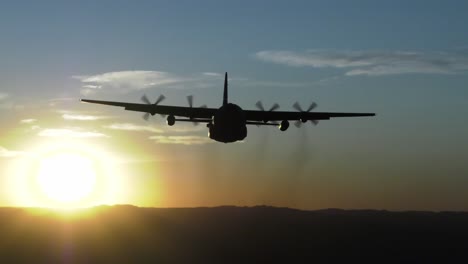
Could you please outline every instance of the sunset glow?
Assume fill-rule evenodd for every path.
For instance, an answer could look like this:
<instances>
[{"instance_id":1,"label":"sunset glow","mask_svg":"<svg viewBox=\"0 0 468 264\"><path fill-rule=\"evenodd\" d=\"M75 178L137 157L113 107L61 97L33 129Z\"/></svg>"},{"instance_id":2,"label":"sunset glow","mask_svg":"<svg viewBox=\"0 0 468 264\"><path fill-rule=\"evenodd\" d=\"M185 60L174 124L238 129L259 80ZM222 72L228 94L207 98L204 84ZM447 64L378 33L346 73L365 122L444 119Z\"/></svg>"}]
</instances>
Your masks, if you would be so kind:
<instances>
[{"instance_id":1,"label":"sunset glow","mask_svg":"<svg viewBox=\"0 0 468 264\"><path fill-rule=\"evenodd\" d=\"M43 140L32 146L28 150L20 153L5 170L11 176L4 179L4 193L12 205L31 207L40 207L68 209L87 207L105 204L109 205L125 203L129 197L129 189L132 185L128 183L127 171L118 168L119 160L118 156L83 141L63 138L57 138L53 141Z\"/></svg>"},{"instance_id":2,"label":"sunset glow","mask_svg":"<svg viewBox=\"0 0 468 264\"><path fill-rule=\"evenodd\" d=\"M73 153L61 153L53 156L42 158L37 175L37 182L43 194L54 201L66 206L78 203L83 199L90 195L95 187L97 173L92 160L86 157Z\"/></svg>"},{"instance_id":3,"label":"sunset glow","mask_svg":"<svg viewBox=\"0 0 468 264\"><path fill-rule=\"evenodd\" d=\"M0 54L0 206L71 208L123 204L145 207L197 207L231 205L247 206L266 205L304 209L341 208L347 209L374 208L390 210L467 210L468 156L467 98L468 66L467 2L423 1L365 1L357 5L352 1L298 1L292 4L288 1L183 1L97 1L86 3L79 1L30 2L6 1L0 10L2 41ZM330 113L377 113L371 117L335 118L303 123L291 122L286 132L275 127L285 119L248 124L246 139L226 144L211 140L206 122L193 123L178 116L172 127L166 123L171 114L151 111L152 105L197 108L204 106L215 111L223 106L224 82L229 89L227 101L247 111L301 112ZM129 104L94 104L85 101L109 101ZM209 111L207 122L218 112Z\"/></svg>"}]
</instances>

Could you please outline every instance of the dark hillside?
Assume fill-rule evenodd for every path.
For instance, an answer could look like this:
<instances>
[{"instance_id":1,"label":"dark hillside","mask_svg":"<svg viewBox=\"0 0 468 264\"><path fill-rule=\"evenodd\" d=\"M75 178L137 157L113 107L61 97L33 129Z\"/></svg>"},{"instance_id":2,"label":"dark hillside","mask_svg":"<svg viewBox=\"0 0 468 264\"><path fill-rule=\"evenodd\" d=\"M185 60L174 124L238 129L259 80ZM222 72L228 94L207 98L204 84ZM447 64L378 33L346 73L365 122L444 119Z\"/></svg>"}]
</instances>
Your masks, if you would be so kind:
<instances>
[{"instance_id":1,"label":"dark hillside","mask_svg":"<svg viewBox=\"0 0 468 264\"><path fill-rule=\"evenodd\" d=\"M468 213L444 212L395 212L364 210L350 211L333 209L316 211L303 211L284 208L262 207L233 207L170 209L142 208L130 206L102 206L70 214L56 212L51 210L6 208L0 209L0 263L175 263L217 263L234 262L238 263L305 262L324 263L350 261L366 261L374 263L408 261L441 262L468 257Z\"/></svg>"}]
</instances>

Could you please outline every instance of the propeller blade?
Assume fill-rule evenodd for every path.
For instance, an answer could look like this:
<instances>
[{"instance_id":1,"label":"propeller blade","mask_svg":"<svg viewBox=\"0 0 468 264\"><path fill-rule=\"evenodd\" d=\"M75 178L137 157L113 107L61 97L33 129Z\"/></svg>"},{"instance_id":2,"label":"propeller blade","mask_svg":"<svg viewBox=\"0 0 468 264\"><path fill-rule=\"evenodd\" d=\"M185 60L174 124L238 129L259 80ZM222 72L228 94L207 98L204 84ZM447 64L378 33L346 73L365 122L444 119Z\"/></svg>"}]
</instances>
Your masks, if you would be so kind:
<instances>
[{"instance_id":1,"label":"propeller blade","mask_svg":"<svg viewBox=\"0 0 468 264\"><path fill-rule=\"evenodd\" d=\"M306 112L310 112L311 111L317 107L317 104L314 102L313 101L309 107Z\"/></svg>"},{"instance_id":2,"label":"propeller blade","mask_svg":"<svg viewBox=\"0 0 468 264\"><path fill-rule=\"evenodd\" d=\"M207 105L203 105L201 106L199 107L201 108L207 108Z\"/></svg>"},{"instance_id":3,"label":"propeller blade","mask_svg":"<svg viewBox=\"0 0 468 264\"><path fill-rule=\"evenodd\" d=\"M313 125L316 125L320 122L317 120L309 120L311 121Z\"/></svg>"},{"instance_id":4,"label":"propeller blade","mask_svg":"<svg viewBox=\"0 0 468 264\"><path fill-rule=\"evenodd\" d=\"M300 128L302 125L302 121L300 120L298 120L294 122L294 125L298 128Z\"/></svg>"},{"instance_id":5,"label":"propeller blade","mask_svg":"<svg viewBox=\"0 0 468 264\"><path fill-rule=\"evenodd\" d=\"M257 101L256 104L255 104L258 109L262 111L265 111L265 109L261 101ZM279 104L275 103L268 111L272 111L276 110L280 107Z\"/></svg>"},{"instance_id":6,"label":"propeller blade","mask_svg":"<svg viewBox=\"0 0 468 264\"><path fill-rule=\"evenodd\" d=\"M271 112L277 110L279 108L280 108L279 104L275 103L269 110Z\"/></svg>"},{"instance_id":7,"label":"propeller blade","mask_svg":"<svg viewBox=\"0 0 468 264\"><path fill-rule=\"evenodd\" d=\"M151 103L147 96L145 95L144 94L141 98L142 101L147 104L151 104Z\"/></svg>"},{"instance_id":8,"label":"propeller blade","mask_svg":"<svg viewBox=\"0 0 468 264\"><path fill-rule=\"evenodd\" d=\"M192 108L193 106L193 95L189 95L188 97L187 95L187 100L190 107Z\"/></svg>"},{"instance_id":9,"label":"propeller blade","mask_svg":"<svg viewBox=\"0 0 468 264\"><path fill-rule=\"evenodd\" d=\"M304 112L302 108L298 102L295 102L293 105L293 109L294 107L297 111L301 112Z\"/></svg>"},{"instance_id":10,"label":"propeller blade","mask_svg":"<svg viewBox=\"0 0 468 264\"><path fill-rule=\"evenodd\" d=\"M264 111L265 111L265 110L261 101L257 101L255 105L259 110Z\"/></svg>"},{"instance_id":11,"label":"propeller blade","mask_svg":"<svg viewBox=\"0 0 468 264\"><path fill-rule=\"evenodd\" d=\"M154 104L157 105L163 101L166 97L165 96L161 94L158 98Z\"/></svg>"},{"instance_id":12,"label":"propeller blade","mask_svg":"<svg viewBox=\"0 0 468 264\"><path fill-rule=\"evenodd\" d=\"M154 104L155 105L157 105L165 99L165 96L161 94L158 98ZM147 96L145 95L144 94L141 98L142 101L147 104L151 104L151 103Z\"/></svg>"},{"instance_id":13,"label":"propeller blade","mask_svg":"<svg viewBox=\"0 0 468 264\"><path fill-rule=\"evenodd\" d=\"M143 119L146 121L148 121L150 116L150 113L146 113L143 115Z\"/></svg>"}]
</instances>

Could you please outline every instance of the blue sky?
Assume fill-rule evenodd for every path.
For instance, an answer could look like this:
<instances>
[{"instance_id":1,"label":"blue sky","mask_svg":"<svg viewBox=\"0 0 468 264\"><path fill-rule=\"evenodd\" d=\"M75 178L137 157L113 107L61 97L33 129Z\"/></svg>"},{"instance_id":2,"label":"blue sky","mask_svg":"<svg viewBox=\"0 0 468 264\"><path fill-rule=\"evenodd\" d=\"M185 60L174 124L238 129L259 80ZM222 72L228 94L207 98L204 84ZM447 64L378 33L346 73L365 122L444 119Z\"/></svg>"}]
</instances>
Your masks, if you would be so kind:
<instances>
[{"instance_id":1,"label":"blue sky","mask_svg":"<svg viewBox=\"0 0 468 264\"><path fill-rule=\"evenodd\" d=\"M169 169L159 177L184 174L192 185L186 198L175 199L176 183L168 179L165 203L144 205L183 206L228 204L249 205L262 203L311 209L327 207L450 210L467 210L461 201L468 198L463 188L468 182L467 154L468 142L467 103L468 64L467 1L120 1L40 2L16 1L0 5L0 121L3 129L0 144L0 164L12 164L15 154L29 152L24 142L37 142L45 135L57 135L57 131L88 132L110 136L112 124L132 124L133 130L109 137L125 137L134 145L145 150L145 166L151 167L164 156L164 162L198 167L196 172ZM161 92L167 96L166 104L186 105L185 95L195 94L195 104L217 107L221 104L222 77L217 75L229 71L231 100L249 110L260 98L266 106L278 102L283 110L291 110L295 100L307 106L312 100L318 103L318 111L377 112L377 118L335 119L298 130L293 127L285 133L269 128L250 127L246 142L230 146L207 143L193 145L163 144L161 140L179 132L169 130L162 137L156 129L167 130L160 117L145 124L139 114L76 103L80 97L137 102L143 93L155 99ZM126 152L124 147L113 147L115 141L96 138L89 139L93 143L111 148L113 152ZM219 157L220 168L213 172L201 167L209 167L201 157ZM201 127L181 126L200 139L207 133ZM84 115L101 118L98 124L77 119ZM216 180L206 180L201 174L214 173ZM253 158L261 156L262 167L257 168ZM139 177L149 177L146 171L137 173ZM208 195L200 194L209 189L217 189ZM33 118L32 124L19 121ZM184 154L190 161L180 160Z\"/></svg>"}]
</instances>

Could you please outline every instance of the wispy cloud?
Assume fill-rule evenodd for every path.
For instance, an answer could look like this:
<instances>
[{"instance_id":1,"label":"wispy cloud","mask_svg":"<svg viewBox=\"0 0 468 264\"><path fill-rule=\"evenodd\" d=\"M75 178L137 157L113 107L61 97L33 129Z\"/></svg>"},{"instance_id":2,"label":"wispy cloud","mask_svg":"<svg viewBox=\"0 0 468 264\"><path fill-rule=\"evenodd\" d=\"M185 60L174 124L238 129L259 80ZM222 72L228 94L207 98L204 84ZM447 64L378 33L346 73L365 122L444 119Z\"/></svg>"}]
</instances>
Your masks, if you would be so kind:
<instances>
[{"instance_id":1,"label":"wispy cloud","mask_svg":"<svg viewBox=\"0 0 468 264\"><path fill-rule=\"evenodd\" d=\"M20 156L24 154L24 152L19 151L15 151L9 150L1 146L0 147L0 158L14 158Z\"/></svg>"},{"instance_id":2,"label":"wispy cloud","mask_svg":"<svg viewBox=\"0 0 468 264\"><path fill-rule=\"evenodd\" d=\"M31 124L37 122L37 119L24 119L19 121L21 122L19 123L24 124Z\"/></svg>"},{"instance_id":3,"label":"wispy cloud","mask_svg":"<svg viewBox=\"0 0 468 264\"><path fill-rule=\"evenodd\" d=\"M222 75L221 73L211 72L203 72L202 74L206 76L221 77Z\"/></svg>"},{"instance_id":4,"label":"wispy cloud","mask_svg":"<svg viewBox=\"0 0 468 264\"><path fill-rule=\"evenodd\" d=\"M178 124L180 125L171 126L167 126L167 124L164 128L164 131L168 133L182 133L180 134L189 133L194 133L202 131L207 130L206 126L202 125L195 126L187 124L182 125Z\"/></svg>"},{"instance_id":5,"label":"wispy cloud","mask_svg":"<svg viewBox=\"0 0 468 264\"><path fill-rule=\"evenodd\" d=\"M13 110L17 110L24 109L24 107L23 105L19 105L12 101L10 95L6 93L2 92L0 92L0 109Z\"/></svg>"},{"instance_id":6,"label":"wispy cloud","mask_svg":"<svg viewBox=\"0 0 468 264\"><path fill-rule=\"evenodd\" d=\"M159 135L155 136L148 137L150 138L148 139L152 140L157 143L164 144L174 144L193 145L200 145L209 143L213 142L208 137L204 136L170 136Z\"/></svg>"},{"instance_id":7,"label":"wispy cloud","mask_svg":"<svg viewBox=\"0 0 468 264\"><path fill-rule=\"evenodd\" d=\"M109 125L103 127L105 128L115 130L129 131L142 132L158 133L163 133L164 131L160 129L151 126L135 125L137 124L127 123L116 123Z\"/></svg>"},{"instance_id":8,"label":"wispy cloud","mask_svg":"<svg viewBox=\"0 0 468 264\"><path fill-rule=\"evenodd\" d=\"M245 82L244 85L247 86L251 87L252 86L257 87L255 86L274 87L293 88L303 87L307 87L311 86L311 83L309 82L285 82L265 81L248 81L250 82Z\"/></svg>"},{"instance_id":9,"label":"wispy cloud","mask_svg":"<svg viewBox=\"0 0 468 264\"><path fill-rule=\"evenodd\" d=\"M204 88L222 85L220 81L222 78L222 73L210 72L197 73L183 76L178 74L160 71L118 71L116 72L110 72L91 75L72 76L72 78L76 79L82 82L81 93L86 96L102 91L108 91L110 90L124 93L134 91L157 87L162 88L184 89L187 88ZM230 80L246 80L241 78L230 78Z\"/></svg>"},{"instance_id":10,"label":"wispy cloud","mask_svg":"<svg viewBox=\"0 0 468 264\"><path fill-rule=\"evenodd\" d=\"M99 120L111 118L108 116L89 115L77 114L63 114L62 117L64 120L83 121L94 121Z\"/></svg>"},{"instance_id":11,"label":"wispy cloud","mask_svg":"<svg viewBox=\"0 0 468 264\"><path fill-rule=\"evenodd\" d=\"M9 95L5 93L0 92L0 101L6 99Z\"/></svg>"},{"instance_id":12,"label":"wispy cloud","mask_svg":"<svg viewBox=\"0 0 468 264\"><path fill-rule=\"evenodd\" d=\"M79 102L79 99L71 97L66 97L62 98L58 98L50 99L49 102L49 106L54 107L65 104L69 105L72 102Z\"/></svg>"},{"instance_id":13,"label":"wispy cloud","mask_svg":"<svg viewBox=\"0 0 468 264\"><path fill-rule=\"evenodd\" d=\"M109 137L109 136L102 133L91 131L85 131L73 129L42 129L38 134L38 136L44 137L48 137L69 138L105 138Z\"/></svg>"},{"instance_id":14,"label":"wispy cloud","mask_svg":"<svg viewBox=\"0 0 468 264\"><path fill-rule=\"evenodd\" d=\"M165 85L172 84L184 81L184 78L166 72L158 71L118 71L114 72L110 72L92 75L72 76L74 78L81 81L84 84L81 91L83 95L91 94L104 89L112 89L121 92L126 92L134 90L140 90Z\"/></svg>"},{"instance_id":15,"label":"wispy cloud","mask_svg":"<svg viewBox=\"0 0 468 264\"><path fill-rule=\"evenodd\" d=\"M263 61L298 67L331 68L339 68L346 69L345 74L349 76L362 75L376 76L385 75L414 73L425 74L450 74L463 73L468 71L468 58L462 55L437 52L388 51L341 51L319 50L310 50L305 52L283 51L268 50L257 52L254 57Z\"/></svg>"},{"instance_id":16,"label":"wispy cloud","mask_svg":"<svg viewBox=\"0 0 468 264\"><path fill-rule=\"evenodd\" d=\"M0 109L11 110L23 110L25 109L25 105L17 104L14 102L8 102L7 100L3 100L3 102L0 101Z\"/></svg>"}]
</instances>

